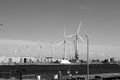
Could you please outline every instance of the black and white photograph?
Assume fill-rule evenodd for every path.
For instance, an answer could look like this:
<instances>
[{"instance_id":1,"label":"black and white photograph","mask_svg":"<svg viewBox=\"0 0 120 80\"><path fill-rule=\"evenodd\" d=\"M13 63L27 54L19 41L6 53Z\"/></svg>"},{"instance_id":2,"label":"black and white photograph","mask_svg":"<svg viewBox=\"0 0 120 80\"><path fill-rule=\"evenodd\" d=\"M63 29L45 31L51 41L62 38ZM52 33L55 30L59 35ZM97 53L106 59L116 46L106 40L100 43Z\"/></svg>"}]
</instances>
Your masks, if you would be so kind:
<instances>
[{"instance_id":1,"label":"black and white photograph","mask_svg":"<svg viewBox=\"0 0 120 80\"><path fill-rule=\"evenodd\" d=\"M120 0L0 0L0 80L120 80Z\"/></svg>"}]
</instances>

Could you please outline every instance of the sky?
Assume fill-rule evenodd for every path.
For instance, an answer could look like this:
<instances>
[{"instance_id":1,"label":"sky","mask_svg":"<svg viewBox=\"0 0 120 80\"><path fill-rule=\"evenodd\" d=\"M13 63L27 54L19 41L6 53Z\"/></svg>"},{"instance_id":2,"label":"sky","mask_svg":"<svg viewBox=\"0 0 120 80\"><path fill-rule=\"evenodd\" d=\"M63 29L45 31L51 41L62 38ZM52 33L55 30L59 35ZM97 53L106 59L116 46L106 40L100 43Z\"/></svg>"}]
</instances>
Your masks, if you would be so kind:
<instances>
[{"instance_id":1,"label":"sky","mask_svg":"<svg viewBox=\"0 0 120 80\"><path fill-rule=\"evenodd\" d=\"M31 45L31 47L36 46L37 46L37 47L32 48L29 50L33 49L34 53L34 54L38 55L38 49L37 51L38 43L38 41L45 45L49 42L51 42L59 40L63 40L64 36L64 28L66 32L66 36L71 34L76 33L77 29L81 20L82 23L81 28L79 33L84 40L86 41L85 35L89 35L90 45L90 51L91 57L95 57L99 58L106 57L112 57L119 58L120 56L120 35L119 37L120 31L120 26L119 28L120 22L120 1L118 0L0 0L0 24L4 24L0 26L0 42L1 46L0 46L2 53L1 51L1 56L3 55L8 56L8 51L11 47L16 47L12 45L23 45L22 48L26 45ZM32 51L29 51L27 54L25 54L27 52L23 51L24 55L28 55L29 53L32 57ZM85 48L82 53L80 51L80 55L85 57ZM6 48L6 52L4 52L5 50ZM64 52L60 52L58 53L62 53ZM13 48L13 49L11 51L15 49ZM9 45L10 47L7 46ZM20 47L22 46L17 46ZM47 53L49 52L44 52Z\"/></svg>"}]
</instances>

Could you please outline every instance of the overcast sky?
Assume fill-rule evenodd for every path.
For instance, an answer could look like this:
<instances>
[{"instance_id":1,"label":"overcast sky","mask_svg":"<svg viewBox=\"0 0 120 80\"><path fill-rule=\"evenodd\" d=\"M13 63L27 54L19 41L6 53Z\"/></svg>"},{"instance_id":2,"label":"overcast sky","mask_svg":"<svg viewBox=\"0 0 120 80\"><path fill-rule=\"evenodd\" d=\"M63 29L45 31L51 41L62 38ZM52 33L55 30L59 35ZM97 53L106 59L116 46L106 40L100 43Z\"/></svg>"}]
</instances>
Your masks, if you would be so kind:
<instances>
[{"instance_id":1,"label":"overcast sky","mask_svg":"<svg viewBox=\"0 0 120 80\"><path fill-rule=\"evenodd\" d=\"M64 29L66 30L66 34L69 35L76 32L80 22L81 20L82 24L79 35L80 34L85 40L85 35L88 34L90 39L90 45L96 50L95 53L101 53L113 55L118 57L120 52L120 35L119 37L120 31L120 4L120 0L0 0L0 24L4 24L0 26L0 39L3 40L16 40L35 41L55 41L61 39L63 39Z\"/></svg>"}]
</instances>

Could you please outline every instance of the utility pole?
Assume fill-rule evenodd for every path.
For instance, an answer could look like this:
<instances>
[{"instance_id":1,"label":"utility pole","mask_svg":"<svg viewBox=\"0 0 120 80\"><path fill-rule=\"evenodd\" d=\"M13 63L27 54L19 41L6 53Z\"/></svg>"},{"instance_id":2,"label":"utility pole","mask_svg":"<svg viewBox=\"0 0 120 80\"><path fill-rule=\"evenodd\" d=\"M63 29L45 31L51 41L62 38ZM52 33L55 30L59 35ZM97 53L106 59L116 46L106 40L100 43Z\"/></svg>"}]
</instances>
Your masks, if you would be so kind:
<instances>
[{"instance_id":1,"label":"utility pole","mask_svg":"<svg viewBox=\"0 0 120 80\"><path fill-rule=\"evenodd\" d=\"M87 80L89 80L89 37L87 35L85 36L87 39Z\"/></svg>"}]
</instances>

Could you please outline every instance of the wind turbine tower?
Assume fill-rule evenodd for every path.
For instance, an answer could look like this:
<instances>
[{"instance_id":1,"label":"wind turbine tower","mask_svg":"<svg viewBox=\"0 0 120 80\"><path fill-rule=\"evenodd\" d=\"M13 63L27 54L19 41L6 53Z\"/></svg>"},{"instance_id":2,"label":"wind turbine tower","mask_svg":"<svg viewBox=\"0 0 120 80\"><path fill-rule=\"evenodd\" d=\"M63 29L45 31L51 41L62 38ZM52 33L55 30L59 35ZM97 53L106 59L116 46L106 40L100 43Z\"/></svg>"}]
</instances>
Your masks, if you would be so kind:
<instances>
[{"instance_id":1,"label":"wind turbine tower","mask_svg":"<svg viewBox=\"0 0 120 80\"><path fill-rule=\"evenodd\" d=\"M66 45L67 43L70 44L72 43L66 39L67 36L66 35L65 28L64 30L64 38L63 42L64 46L64 50L63 61L66 57Z\"/></svg>"},{"instance_id":2,"label":"wind turbine tower","mask_svg":"<svg viewBox=\"0 0 120 80\"><path fill-rule=\"evenodd\" d=\"M74 56L77 61L79 59L78 46L78 41L79 33L81 25L81 21L78 28L78 29L75 35L75 56Z\"/></svg>"},{"instance_id":3,"label":"wind turbine tower","mask_svg":"<svg viewBox=\"0 0 120 80\"><path fill-rule=\"evenodd\" d=\"M79 55L78 50L78 38L76 34L75 43L75 56L74 56L77 61L79 58L79 57L78 53Z\"/></svg>"},{"instance_id":4,"label":"wind turbine tower","mask_svg":"<svg viewBox=\"0 0 120 80\"><path fill-rule=\"evenodd\" d=\"M64 50L63 61L65 59L66 53L66 41L67 43L66 37L66 33L64 28Z\"/></svg>"}]
</instances>

